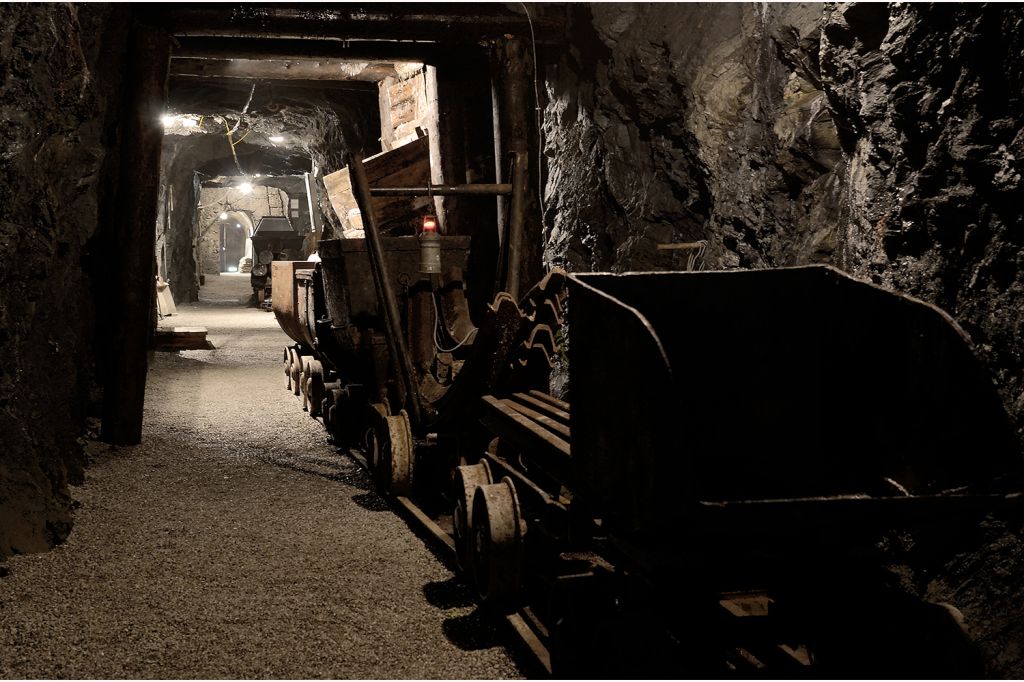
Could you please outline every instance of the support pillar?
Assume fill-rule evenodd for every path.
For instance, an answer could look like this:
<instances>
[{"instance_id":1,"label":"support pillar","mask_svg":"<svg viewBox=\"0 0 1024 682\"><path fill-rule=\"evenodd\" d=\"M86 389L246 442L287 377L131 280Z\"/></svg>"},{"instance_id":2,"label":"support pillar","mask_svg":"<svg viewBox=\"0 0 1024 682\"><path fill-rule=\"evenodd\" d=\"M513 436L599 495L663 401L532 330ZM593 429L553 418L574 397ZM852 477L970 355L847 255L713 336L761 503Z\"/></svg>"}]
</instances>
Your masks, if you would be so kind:
<instances>
[{"instance_id":1,"label":"support pillar","mask_svg":"<svg viewBox=\"0 0 1024 682\"><path fill-rule=\"evenodd\" d=\"M103 382L102 439L110 443L127 445L141 442L143 410L153 312L155 265L155 233L163 128L160 118L165 106L165 96L171 44L169 35L164 29L137 23L133 31L126 64L125 97L123 104L121 152L116 208L107 257L111 269L107 303L115 312L108 317L111 328L106 337L118 342L106 344Z\"/></svg>"},{"instance_id":2,"label":"support pillar","mask_svg":"<svg viewBox=\"0 0 1024 682\"><path fill-rule=\"evenodd\" d=\"M542 221L537 193L538 173L535 162L538 137L535 128L535 106L532 82L534 66L530 54L528 41L514 36L506 36L492 44L492 55L496 134L496 148L501 149L495 164L499 183L511 183L511 155L516 152L518 160L524 164L520 169L521 176L528 179L523 193L522 222L517 225L510 215L502 233L502 240L509 239L512 247L502 250L519 256L515 262L510 262L507 280L509 293L518 298L542 277ZM505 215L499 215L499 226L505 222Z\"/></svg>"}]
</instances>

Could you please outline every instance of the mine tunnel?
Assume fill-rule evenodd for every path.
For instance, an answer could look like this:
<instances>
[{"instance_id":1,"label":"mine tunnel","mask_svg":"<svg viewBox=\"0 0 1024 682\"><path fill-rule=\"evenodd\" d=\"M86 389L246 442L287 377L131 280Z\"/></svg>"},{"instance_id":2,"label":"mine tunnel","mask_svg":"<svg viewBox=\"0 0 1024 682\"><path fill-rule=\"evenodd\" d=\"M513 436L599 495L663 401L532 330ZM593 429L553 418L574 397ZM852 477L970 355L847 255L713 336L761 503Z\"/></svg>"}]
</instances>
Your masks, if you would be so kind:
<instances>
[{"instance_id":1,"label":"mine tunnel","mask_svg":"<svg viewBox=\"0 0 1024 682\"><path fill-rule=\"evenodd\" d=\"M1024 158L1024 10L1014 5L857 3L0 4L5 218L0 223L0 675L9 678L493 679L502 678L1019 678L1024 676L1024 475L1024 291L1020 159Z\"/></svg>"}]
</instances>

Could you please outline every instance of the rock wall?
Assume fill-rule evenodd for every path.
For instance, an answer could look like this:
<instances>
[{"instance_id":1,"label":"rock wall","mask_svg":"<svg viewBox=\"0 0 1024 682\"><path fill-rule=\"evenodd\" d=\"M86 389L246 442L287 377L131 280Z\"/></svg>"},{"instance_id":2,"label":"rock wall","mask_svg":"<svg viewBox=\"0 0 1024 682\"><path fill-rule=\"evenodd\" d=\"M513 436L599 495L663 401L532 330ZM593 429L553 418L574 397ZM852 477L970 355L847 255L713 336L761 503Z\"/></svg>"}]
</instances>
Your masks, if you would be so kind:
<instances>
[{"instance_id":1,"label":"rock wall","mask_svg":"<svg viewBox=\"0 0 1024 682\"><path fill-rule=\"evenodd\" d=\"M0 202L5 206L0 222L0 397L0 558L15 552L39 551L61 540L69 533L72 503L66 485L81 481L86 457L78 440L89 412L90 388L94 386L95 274L103 270L103 255L97 247L98 225L104 225L116 177L116 152L120 99L120 79L130 15L123 7L107 5L0 5L0 103L0 160Z\"/></svg>"},{"instance_id":2,"label":"rock wall","mask_svg":"<svg viewBox=\"0 0 1024 682\"><path fill-rule=\"evenodd\" d=\"M545 259L574 270L642 270L686 267L686 251L658 250L657 244L708 240L705 265L712 268L759 268L823 262L935 303L950 312L977 342L1020 432L1024 432L1024 276L1021 272L1022 212L1012 199L1021 182L1018 159L1024 152L1024 113L1019 96L1024 39L1016 35L1024 10L981 5L850 4L608 4L573 7L570 49L547 68L544 126L547 166Z\"/></svg>"},{"instance_id":3,"label":"rock wall","mask_svg":"<svg viewBox=\"0 0 1024 682\"><path fill-rule=\"evenodd\" d=\"M973 338L1021 435L1024 431L1024 214L1014 195L1021 191L1021 159L1024 154L1024 35L1024 11L1018 6L901 3L731 4L600 4L572 6L569 50L545 55L546 261L575 270L647 270L685 267L685 252L657 249L659 243L708 240L703 263L708 268L758 268L828 262L863 278L926 299L949 311ZM934 557L908 581L922 595L961 606L993 676L1020 677L1024 672L1024 626L1014 606L1024 599L1024 551L1016 525L992 519L982 530L959 538L959 554L950 562Z\"/></svg>"}]
</instances>

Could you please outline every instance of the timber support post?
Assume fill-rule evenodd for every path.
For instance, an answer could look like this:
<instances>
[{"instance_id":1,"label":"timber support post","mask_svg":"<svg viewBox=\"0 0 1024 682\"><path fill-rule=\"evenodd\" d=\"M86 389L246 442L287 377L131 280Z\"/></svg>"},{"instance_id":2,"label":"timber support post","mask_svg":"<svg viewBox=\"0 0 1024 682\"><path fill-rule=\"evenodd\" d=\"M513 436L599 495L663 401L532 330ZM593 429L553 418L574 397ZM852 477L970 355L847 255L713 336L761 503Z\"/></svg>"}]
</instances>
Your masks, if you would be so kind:
<instances>
[{"instance_id":1,"label":"timber support post","mask_svg":"<svg viewBox=\"0 0 1024 682\"><path fill-rule=\"evenodd\" d=\"M508 220L499 215L499 224L502 228L503 251L516 256L509 262L507 278L509 293L517 300L523 291L542 277L542 221L537 190L540 169L528 161L539 143L535 123L535 105L533 91L530 84L534 67L530 55L528 41L512 36L505 36L492 44L495 116L495 136L500 153L496 155L496 173L499 183L513 183L511 174L519 171L522 181L522 196L510 202Z\"/></svg>"},{"instance_id":2,"label":"timber support post","mask_svg":"<svg viewBox=\"0 0 1024 682\"><path fill-rule=\"evenodd\" d=\"M110 329L107 338L118 342L106 344L103 378L102 439L113 444L131 445L141 442L144 399L152 325L155 278L155 226L160 177L160 159L164 133L161 121L164 106L171 45L170 35L162 28L136 23L127 56L125 97L122 105L123 123L116 206L108 256L111 268L107 302L115 312L109 316Z\"/></svg>"}]
</instances>

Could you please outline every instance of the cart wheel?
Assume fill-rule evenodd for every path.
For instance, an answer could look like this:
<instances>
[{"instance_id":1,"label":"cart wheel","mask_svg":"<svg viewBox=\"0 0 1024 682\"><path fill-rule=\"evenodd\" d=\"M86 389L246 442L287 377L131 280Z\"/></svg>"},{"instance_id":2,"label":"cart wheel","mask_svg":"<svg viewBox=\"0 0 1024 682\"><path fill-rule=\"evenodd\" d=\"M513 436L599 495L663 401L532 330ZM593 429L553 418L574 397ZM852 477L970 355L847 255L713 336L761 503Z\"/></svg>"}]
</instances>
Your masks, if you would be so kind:
<instances>
[{"instance_id":1,"label":"cart wheel","mask_svg":"<svg viewBox=\"0 0 1024 682\"><path fill-rule=\"evenodd\" d=\"M298 370L298 374L297 378L298 382L294 389L294 394L297 396L301 396L303 400L303 408L306 409L305 390L305 386L307 377L307 369L308 365L313 359L313 357L308 355L303 355L299 357Z\"/></svg>"},{"instance_id":2,"label":"cart wheel","mask_svg":"<svg viewBox=\"0 0 1024 682\"><path fill-rule=\"evenodd\" d=\"M307 400L309 407L309 413L311 417L321 416L321 405L325 395L323 368L322 363L314 359L310 364L308 372Z\"/></svg>"},{"instance_id":3,"label":"cart wheel","mask_svg":"<svg viewBox=\"0 0 1024 682\"><path fill-rule=\"evenodd\" d=\"M290 374L291 380L291 388L293 395L299 396L300 394L301 357L296 351L293 351L293 361L291 365L291 370Z\"/></svg>"},{"instance_id":4,"label":"cart wheel","mask_svg":"<svg viewBox=\"0 0 1024 682\"><path fill-rule=\"evenodd\" d=\"M384 419L389 415L389 409L387 403L371 403L366 412L366 421L367 433L366 452L367 464L372 475L376 476L378 464L381 460L381 446L383 439L382 433L385 429Z\"/></svg>"},{"instance_id":5,"label":"cart wheel","mask_svg":"<svg viewBox=\"0 0 1024 682\"><path fill-rule=\"evenodd\" d=\"M412 489L414 446L409 419L406 411L402 410L398 415L384 417L379 439L379 459L377 463L378 478L386 491L393 495L409 495Z\"/></svg>"},{"instance_id":6,"label":"cart wheel","mask_svg":"<svg viewBox=\"0 0 1024 682\"><path fill-rule=\"evenodd\" d=\"M472 548L473 544L472 505L474 493L478 486L489 485L493 482L490 468L485 459L476 464L459 466L455 468L453 487L453 496L455 503L453 514L453 521L457 558L460 568L468 577L472 578Z\"/></svg>"},{"instance_id":7,"label":"cart wheel","mask_svg":"<svg viewBox=\"0 0 1024 682\"><path fill-rule=\"evenodd\" d=\"M486 604L504 611L510 611L515 607L521 579L523 554L523 540L526 530L526 523L522 517L514 485L510 477L505 477L498 483L478 486L474 492L471 518L473 537L473 573L478 592Z\"/></svg>"},{"instance_id":8,"label":"cart wheel","mask_svg":"<svg viewBox=\"0 0 1024 682\"><path fill-rule=\"evenodd\" d=\"M298 358L293 347L286 347L285 352L285 373L287 377L287 390L291 391L293 388L294 368Z\"/></svg>"}]
</instances>

